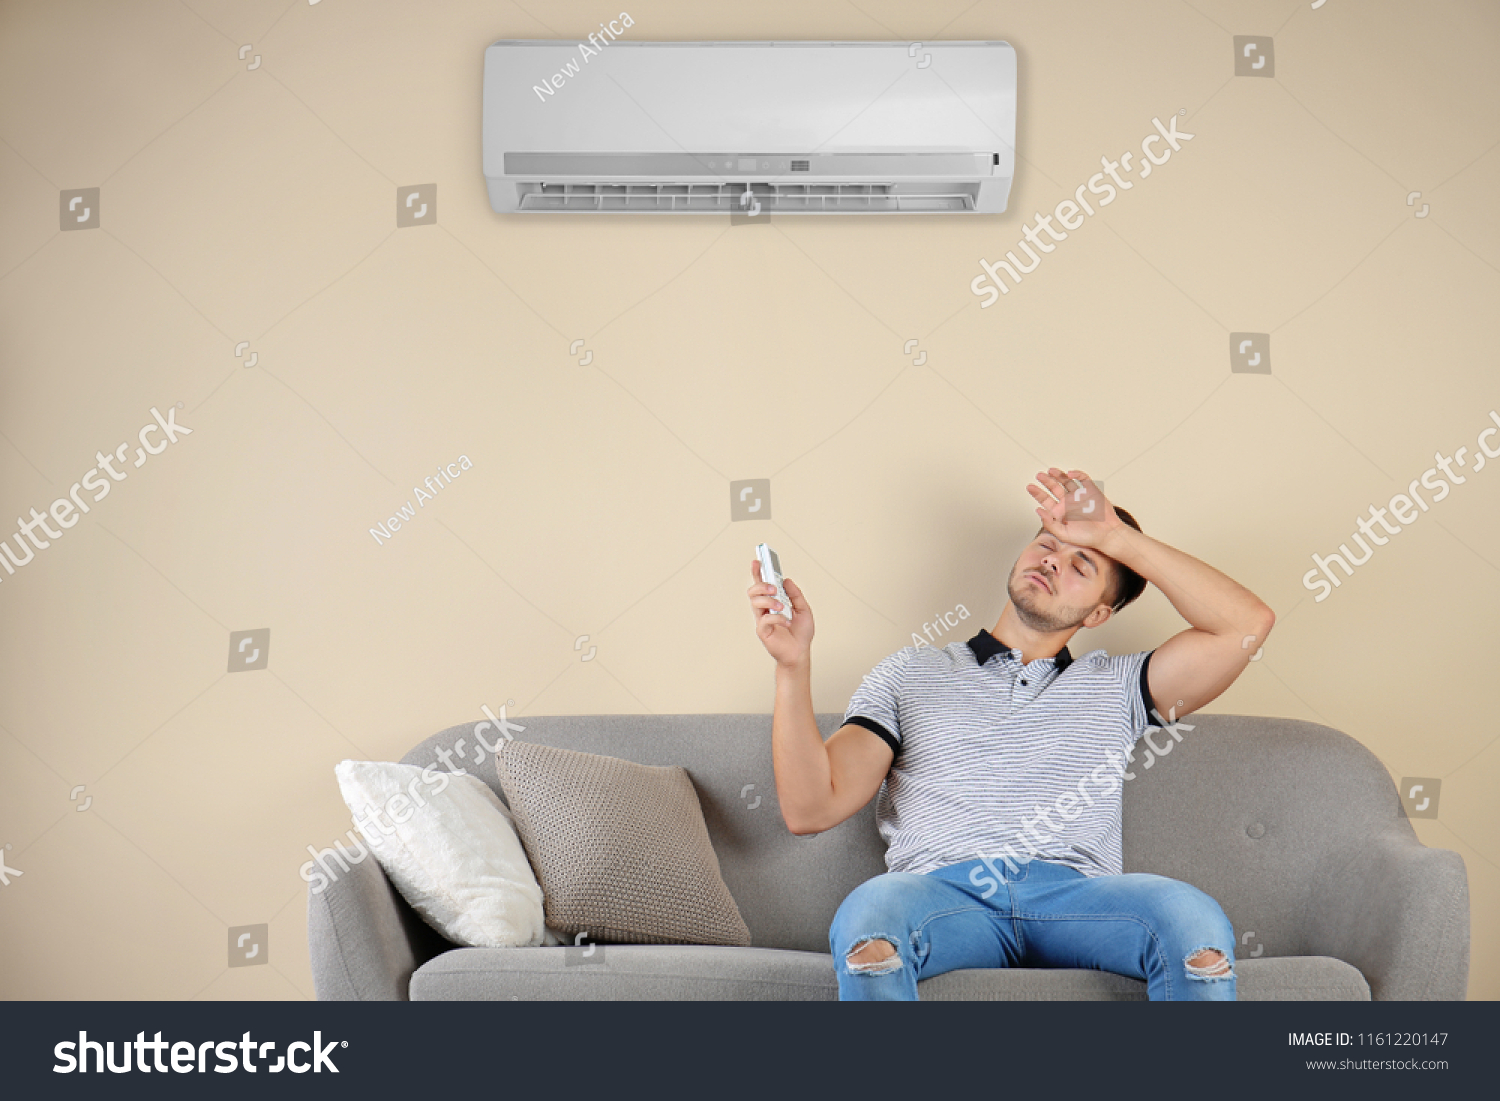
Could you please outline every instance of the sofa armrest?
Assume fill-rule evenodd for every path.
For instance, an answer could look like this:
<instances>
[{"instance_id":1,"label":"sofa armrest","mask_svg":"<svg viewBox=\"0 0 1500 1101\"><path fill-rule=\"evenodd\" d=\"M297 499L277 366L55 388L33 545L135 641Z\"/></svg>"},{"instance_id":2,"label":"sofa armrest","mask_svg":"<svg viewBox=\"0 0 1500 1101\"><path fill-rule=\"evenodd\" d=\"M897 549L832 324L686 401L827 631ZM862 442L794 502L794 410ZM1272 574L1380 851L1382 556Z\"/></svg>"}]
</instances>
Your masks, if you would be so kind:
<instances>
[{"instance_id":1,"label":"sofa armrest","mask_svg":"<svg viewBox=\"0 0 1500 1101\"><path fill-rule=\"evenodd\" d=\"M397 892L373 857L368 856L341 873L320 892L308 891L308 941L317 1000L409 1000L408 985L411 974L430 958L454 946L432 929Z\"/></svg>"},{"instance_id":2,"label":"sofa armrest","mask_svg":"<svg viewBox=\"0 0 1500 1101\"><path fill-rule=\"evenodd\" d=\"M1469 893L1465 863L1459 853L1423 846L1407 828L1379 833L1351 862L1315 890L1308 904L1306 928L1308 954L1330 955L1356 966L1368 980L1373 1000L1465 1000L1467 989L1470 947Z\"/></svg>"}]
</instances>

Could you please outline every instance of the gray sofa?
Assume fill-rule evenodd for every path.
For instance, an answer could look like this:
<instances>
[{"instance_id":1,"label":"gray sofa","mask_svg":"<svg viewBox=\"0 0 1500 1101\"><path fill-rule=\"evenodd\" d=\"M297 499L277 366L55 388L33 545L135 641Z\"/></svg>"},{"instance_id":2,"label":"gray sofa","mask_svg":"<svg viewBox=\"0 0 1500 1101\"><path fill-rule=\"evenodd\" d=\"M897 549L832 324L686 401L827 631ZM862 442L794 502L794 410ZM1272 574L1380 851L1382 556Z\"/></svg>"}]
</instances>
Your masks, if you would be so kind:
<instances>
[{"instance_id":1,"label":"gray sofa","mask_svg":"<svg viewBox=\"0 0 1500 1101\"><path fill-rule=\"evenodd\" d=\"M1173 748L1145 769L1146 746L1137 744L1133 777L1124 786L1124 871L1150 871L1192 883L1218 900L1236 929L1240 1000L1461 1000L1466 994L1470 940L1468 883L1461 856L1419 843L1384 766L1357 741L1331 728L1296 720L1208 714L1188 717L1176 743L1168 732L1150 731L1156 745ZM762 714L526 717L520 737L537 743L686 768L695 783L723 875L752 934L753 948L608 944L593 951L559 947L493 949L456 947L431 929L396 892L372 857L352 865L321 893L309 892L309 945L319 1000L457 1000L619 999L820 1000L837 998L826 932L837 906L854 886L885 871L872 803L851 819L820 836L798 837L787 832L777 808L769 747L770 716ZM1098 970L996 969L957 971L921 982L921 999L1145 1000L1145 983ZM454 747L468 769L501 793L491 753L477 766L473 723L447 728L413 748L402 763L442 767L435 750ZM841 716L818 717L825 738L839 726Z\"/></svg>"}]
</instances>

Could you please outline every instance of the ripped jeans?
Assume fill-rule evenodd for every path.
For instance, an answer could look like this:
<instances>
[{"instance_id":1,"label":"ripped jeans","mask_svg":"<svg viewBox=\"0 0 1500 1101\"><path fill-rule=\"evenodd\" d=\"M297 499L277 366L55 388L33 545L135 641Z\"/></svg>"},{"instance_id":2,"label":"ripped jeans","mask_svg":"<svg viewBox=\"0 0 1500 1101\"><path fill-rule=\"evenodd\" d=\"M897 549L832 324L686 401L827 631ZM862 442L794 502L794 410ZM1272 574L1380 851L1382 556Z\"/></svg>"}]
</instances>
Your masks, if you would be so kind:
<instances>
[{"instance_id":1,"label":"ripped jeans","mask_svg":"<svg viewBox=\"0 0 1500 1101\"><path fill-rule=\"evenodd\" d=\"M1215 899L1187 883L1157 875L1137 873L1090 877L1064 865L1034 859L1013 871L1004 862L973 860L941 868L925 874L887 873L856 887L839 907L829 933L841 1000L917 1000L917 981L957 969L1010 967L1083 968L1107 971L1145 980L1149 1000L1235 1001L1234 930ZM872 941L884 941L896 948L894 957L851 965L847 958Z\"/></svg>"}]
</instances>

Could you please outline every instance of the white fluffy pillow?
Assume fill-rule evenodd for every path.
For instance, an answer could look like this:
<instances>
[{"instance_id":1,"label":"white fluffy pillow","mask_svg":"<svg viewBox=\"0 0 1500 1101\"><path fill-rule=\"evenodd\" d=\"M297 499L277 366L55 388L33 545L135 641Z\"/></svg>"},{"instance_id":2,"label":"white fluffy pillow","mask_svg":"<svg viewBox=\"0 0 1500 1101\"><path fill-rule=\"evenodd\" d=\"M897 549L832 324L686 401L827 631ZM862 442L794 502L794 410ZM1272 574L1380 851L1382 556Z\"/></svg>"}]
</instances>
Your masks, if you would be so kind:
<instances>
[{"instance_id":1,"label":"white fluffy pillow","mask_svg":"<svg viewBox=\"0 0 1500 1101\"><path fill-rule=\"evenodd\" d=\"M377 862L401 894L423 918L452 942L471 947L510 947L542 945L544 938L543 894L505 806L483 780L438 769L384 762L344 760L335 769L341 793Z\"/></svg>"}]
</instances>

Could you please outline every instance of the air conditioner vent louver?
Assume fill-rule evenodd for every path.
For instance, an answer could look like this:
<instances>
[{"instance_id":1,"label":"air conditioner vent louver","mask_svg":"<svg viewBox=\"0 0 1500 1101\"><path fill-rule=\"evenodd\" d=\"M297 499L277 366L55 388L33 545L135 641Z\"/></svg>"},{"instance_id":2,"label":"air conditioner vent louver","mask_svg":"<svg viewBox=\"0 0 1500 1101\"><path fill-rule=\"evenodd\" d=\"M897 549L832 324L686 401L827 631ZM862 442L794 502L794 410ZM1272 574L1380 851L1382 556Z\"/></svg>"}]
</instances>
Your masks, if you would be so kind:
<instances>
[{"instance_id":1,"label":"air conditioner vent louver","mask_svg":"<svg viewBox=\"0 0 1500 1101\"><path fill-rule=\"evenodd\" d=\"M518 184L520 211L704 213L748 213L754 205L762 212L834 213L968 211L974 208L973 188L956 182L943 184L811 184L753 183L749 185L750 200L744 199L748 188L742 183L670 183L628 184L543 182Z\"/></svg>"}]
</instances>

